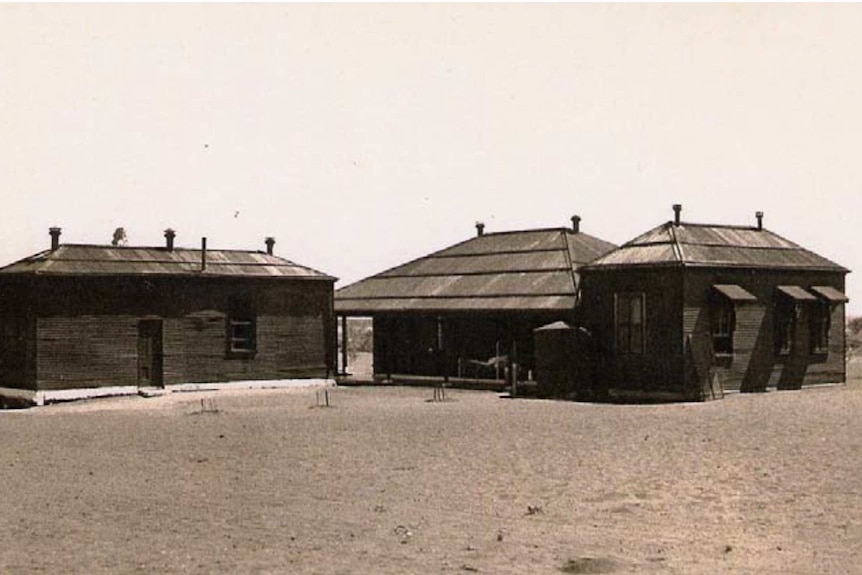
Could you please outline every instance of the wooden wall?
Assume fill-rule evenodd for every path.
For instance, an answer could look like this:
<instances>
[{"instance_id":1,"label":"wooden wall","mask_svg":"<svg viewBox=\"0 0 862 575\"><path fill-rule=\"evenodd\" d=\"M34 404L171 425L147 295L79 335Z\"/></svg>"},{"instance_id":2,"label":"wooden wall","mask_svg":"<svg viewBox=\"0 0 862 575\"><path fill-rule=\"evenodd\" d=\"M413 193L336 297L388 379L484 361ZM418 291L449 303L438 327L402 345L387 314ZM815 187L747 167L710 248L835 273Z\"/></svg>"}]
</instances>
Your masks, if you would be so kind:
<instances>
[{"instance_id":1,"label":"wooden wall","mask_svg":"<svg viewBox=\"0 0 862 575\"><path fill-rule=\"evenodd\" d=\"M120 316L83 315L74 317L55 316L37 319L36 341L37 373L37 390L54 390L81 387L122 386L133 386L137 384L137 319L131 316Z\"/></svg>"},{"instance_id":2,"label":"wooden wall","mask_svg":"<svg viewBox=\"0 0 862 575\"><path fill-rule=\"evenodd\" d=\"M703 382L698 380L689 338L710 343L710 295L714 284L737 284L757 297L757 302L739 304L736 309L736 327L734 335L734 353L730 356L712 358L712 370L726 390L758 391L770 388L795 389L808 385L845 381L844 305L837 305L832 311L828 354L810 354L808 327L808 308L803 305L797 323L796 345L790 355L783 356L775 354L774 333L776 285L798 285L805 288L815 285L828 285L844 291L844 277L842 273L696 269L655 268L650 270L633 268L625 270L590 271L582 275L582 309L584 325L594 333L598 357L597 370L602 385L615 389L680 393L694 399L703 393ZM646 353L642 355L620 355L614 350L614 293L644 292L646 300Z\"/></svg>"},{"instance_id":3,"label":"wooden wall","mask_svg":"<svg viewBox=\"0 0 862 575\"><path fill-rule=\"evenodd\" d=\"M33 311L34 305L33 291L29 282L20 278L10 278L0 283L0 387L34 390L36 385L35 342L36 325Z\"/></svg>"},{"instance_id":4,"label":"wooden wall","mask_svg":"<svg viewBox=\"0 0 862 575\"><path fill-rule=\"evenodd\" d=\"M598 356L596 363L596 389L615 389L635 391L687 393L686 383L682 374L683 361L682 310L683 283L681 270L676 268L650 269L626 269L583 272L581 277L582 301L580 312L584 326L593 334L595 352ZM617 354L615 347L615 297L616 293L643 293L645 297L644 354Z\"/></svg>"},{"instance_id":5,"label":"wooden wall","mask_svg":"<svg viewBox=\"0 0 862 575\"><path fill-rule=\"evenodd\" d=\"M711 286L715 284L737 284L757 297L757 302L739 304L736 308L736 328L734 334L734 354L730 357L719 357L716 361L715 370L725 390L760 391L770 388L791 389L822 383L843 382L845 378L844 343L844 305L835 306L832 311L828 354L811 354L809 343L809 306L802 305L797 320L795 345L789 355L776 355L775 350L775 317L776 285L795 285L807 288L813 285L828 285L844 292L844 277L842 273L810 272L788 272L761 270L756 272L735 270L690 270L685 277L684 333L708 337L710 328L709 301Z\"/></svg>"},{"instance_id":6,"label":"wooden wall","mask_svg":"<svg viewBox=\"0 0 862 575\"><path fill-rule=\"evenodd\" d=\"M137 385L137 341L139 320L146 319L163 319L164 384L282 379L331 376L334 357L334 326L332 312L332 283L327 281L247 280L213 278L111 279L41 278L36 288L37 310L32 340L35 350L35 382L38 390L52 390L85 387ZM228 299L233 296L241 296L255 301L257 327L257 352L253 358L227 358L225 340Z\"/></svg>"}]
</instances>

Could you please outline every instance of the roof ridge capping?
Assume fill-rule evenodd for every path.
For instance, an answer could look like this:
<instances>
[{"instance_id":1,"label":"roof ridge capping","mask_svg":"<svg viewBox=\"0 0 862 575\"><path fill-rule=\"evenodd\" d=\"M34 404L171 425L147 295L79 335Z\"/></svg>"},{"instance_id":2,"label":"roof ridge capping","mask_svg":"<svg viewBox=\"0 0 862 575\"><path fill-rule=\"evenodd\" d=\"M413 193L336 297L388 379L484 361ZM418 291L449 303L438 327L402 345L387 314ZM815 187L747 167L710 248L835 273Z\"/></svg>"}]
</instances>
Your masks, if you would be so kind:
<instances>
[{"instance_id":1,"label":"roof ridge capping","mask_svg":"<svg viewBox=\"0 0 862 575\"><path fill-rule=\"evenodd\" d=\"M178 246L170 247L163 245L117 245L90 243L62 242L57 247L67 247L90 248L105 249L128 250L148 250L171 251L201 251L201 246L195 247ZM260 249L227 248L211 247L207 246L207 251L237 252L244 253L261 253L265 255L272 255L275 257L282 257L275 254L269 254L266 250ZM52 250L44 250L38 253L50 252Z\"/></svg>"}]
</instances>

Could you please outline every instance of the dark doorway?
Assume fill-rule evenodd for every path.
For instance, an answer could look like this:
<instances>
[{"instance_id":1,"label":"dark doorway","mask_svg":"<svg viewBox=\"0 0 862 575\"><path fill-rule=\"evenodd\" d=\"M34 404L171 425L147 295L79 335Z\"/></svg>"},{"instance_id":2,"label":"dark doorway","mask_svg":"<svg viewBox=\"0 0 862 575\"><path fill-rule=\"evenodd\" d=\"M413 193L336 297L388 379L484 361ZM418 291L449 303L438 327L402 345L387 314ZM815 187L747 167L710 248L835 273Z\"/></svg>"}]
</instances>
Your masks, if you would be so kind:
<instances>
[{"instance_id":1,"label":"dark doorway","mask_svg":"<svg viewBox=\"0 0 862 575\"><path fill-rule=\"evenodd\" d=\"M138 386L143 387L163 387L163 373L162 320L140 320L138 327Z\"/></svg>"}]
</instances>

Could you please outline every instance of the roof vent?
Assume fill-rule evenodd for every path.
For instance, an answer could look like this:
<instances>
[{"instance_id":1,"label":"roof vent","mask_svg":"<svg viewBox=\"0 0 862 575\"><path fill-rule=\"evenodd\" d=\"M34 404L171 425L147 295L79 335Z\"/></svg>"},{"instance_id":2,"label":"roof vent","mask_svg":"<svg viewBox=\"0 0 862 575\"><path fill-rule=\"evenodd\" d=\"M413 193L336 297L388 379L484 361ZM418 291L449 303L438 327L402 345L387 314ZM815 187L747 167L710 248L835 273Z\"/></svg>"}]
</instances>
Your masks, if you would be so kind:
<instances>
[{"instance_id":1,"label":"roof vent","mask_svg":"<svg viewBox=\"0 0 862 575\"><path fill-rule=\"evenodd\" d=\"M201 241L201 272L205 271L207 266L207 238L202 236Z\"/></svg>"},{"instance_id":2,"label":"roof vent","mask_svg":"<svg viewBox=\"0 0 862 575\"><path fill-rule=\"evenodd\" d=\"M168 251L173 251L174 247L174 241L176 236L176 232L173 229L169 228L164 231L164 236L166 240L166 247Z\"/></svg>"},{"instance_id":3,"label":"roof vent","mask_svg":"<svg viewBox=\"0 0 862 575\"><path fill-rule=\"evenodd\" d=\"M266 253L269 255L273 255L275 242L275 238L273 237L268 237L265 239L266 249Z\"/></svg>"},{"instance_id":4,"label":"roof vent","mask_svg":"<svg viewBox=\"0 0 862 575\"><path fill-rule=\"evenodd\" d=\"M581 218L581 217L577 215L573 215L571 218L572 226L572 230L574 234L580 233L579 226Z\"/></svg>"},{"instance_id":5,"label":"roof vent","mask_svg":"<svg viewBox=\"0 0 862 575\"><path fill-rule=\"evenodd\" d=\"M475 226L477 231L477 236L483 236L484 234L484 229L485 225L483 222L479 221L480 222L476 222Z\"/></svg>"},{"instance_id":6,"label":"roof vent","mask_svg":"<svg viewBox=\"0 0 862 575\"><path fill-rule=\"evenodd\" d=\"M755 215L756 215L757 223L757 227L758 231L763 229L763 219L764 213L761 211L757 211Z\"/></svg>"},{"instance_id":7,"label":"roof vent","mask_svg":"<svg viewBox=\"0 0 862 575\"><path fill-rule=\"evenodd\" d=\"M680 204L675 204L673 206L672 205L675 216L674 217L674 225L679 226L681 222L681 215L682 205Z\"/></svg>"},{"instance_id":8,"label":"roof vent","mask_svg":"<svg viewBox=\"0 0 862 575\"><path fill-rule=\"evenodd\" d=\"M59 246L59 242L62 230L60 227L49 227L49 233L51 237L51 251L56 251Z\"/></svg>"}]
</instances>

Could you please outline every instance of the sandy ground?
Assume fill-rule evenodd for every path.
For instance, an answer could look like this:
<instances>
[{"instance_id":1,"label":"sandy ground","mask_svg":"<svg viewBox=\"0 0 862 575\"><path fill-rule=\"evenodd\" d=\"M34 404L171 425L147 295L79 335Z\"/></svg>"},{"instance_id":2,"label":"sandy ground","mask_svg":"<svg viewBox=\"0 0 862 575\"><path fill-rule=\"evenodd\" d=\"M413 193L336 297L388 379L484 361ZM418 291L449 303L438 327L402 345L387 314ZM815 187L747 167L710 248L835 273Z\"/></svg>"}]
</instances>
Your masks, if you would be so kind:
<instances>
[{"instance_id":1,"label":"sandy ground","mask_svg":"<svg viewBox=\"0 0 862 575\"><path fill-rule=\"evenodd\" d=\"M331 390L332 408L316 407L316 390L284 390L175 394L167 397L108 399L0 413L0 573L394 573L767 573L862 573L862 381L814 390L732 396L714 403L628 406L504 399L488 392L450 391L445 402L431 402L431 389L343 388Z\"/></svg>"}]
</instances>

